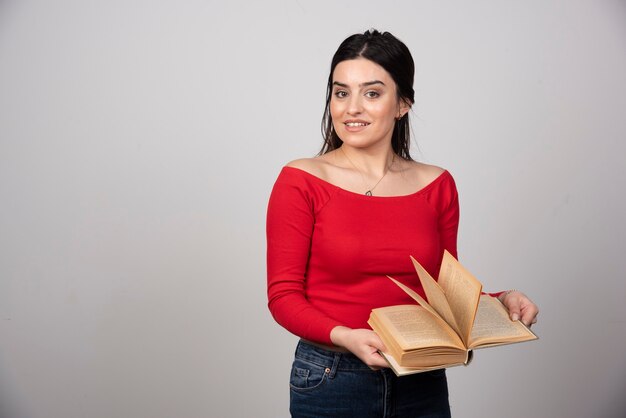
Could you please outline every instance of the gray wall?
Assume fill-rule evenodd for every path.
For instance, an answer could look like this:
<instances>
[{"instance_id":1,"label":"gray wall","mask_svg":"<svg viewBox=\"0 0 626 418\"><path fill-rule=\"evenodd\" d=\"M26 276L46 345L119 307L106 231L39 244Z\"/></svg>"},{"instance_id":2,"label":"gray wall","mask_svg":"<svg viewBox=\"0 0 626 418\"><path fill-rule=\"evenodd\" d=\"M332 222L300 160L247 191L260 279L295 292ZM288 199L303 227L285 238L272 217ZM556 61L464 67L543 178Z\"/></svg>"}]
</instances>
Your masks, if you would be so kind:
<instances>
[{"instance_id":1,"label":"gray wall","mask_svg":"<svg viewBox=\"0 0 626 418\"><path fill-rule=\"evenodd\" d=\"M265 306L264 219L268 194L282 164L294 158L313 155L320 145L319 127L329 60L342 38L371 27L389 30L409 44L417 64L414 129L419 147L416 158L448 168L456 177L462 200L459 256L490 290L521 287L541 305L538 342L480 351L471 367L449 370L452 407L456 417L623 417L626 413L626 296L624 250L626 103L626 6L623 1L343 1L272 0L260 2L72 1L0 0L0 417L9 418L287 417L289 364L296 339L273 322Z\"/></svg>"}]
</instances>

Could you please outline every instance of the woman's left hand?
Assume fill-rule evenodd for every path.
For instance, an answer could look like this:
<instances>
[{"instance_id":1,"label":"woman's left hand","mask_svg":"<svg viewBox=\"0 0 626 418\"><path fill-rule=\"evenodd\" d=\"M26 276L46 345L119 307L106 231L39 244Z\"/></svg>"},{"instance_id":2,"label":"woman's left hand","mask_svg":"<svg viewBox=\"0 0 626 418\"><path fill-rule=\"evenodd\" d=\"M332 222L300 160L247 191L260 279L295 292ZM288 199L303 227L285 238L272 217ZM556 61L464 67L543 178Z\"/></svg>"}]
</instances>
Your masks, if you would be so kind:
<instances>
[{"instance_id":1,"label":"woman's left hand","mask_svg":"<svg viewBox=\"0 0 626 418\"><path fill-rule=\"evenodd\" d=\"M524 293L516 290L512 290L503 293L499 297L500 300L508 310L510 315L511 320L515 321L519 319L527 326L529 327L537 322L537 316L539 311L537 305L532 302Z\"/></svg>"}]
</instances>

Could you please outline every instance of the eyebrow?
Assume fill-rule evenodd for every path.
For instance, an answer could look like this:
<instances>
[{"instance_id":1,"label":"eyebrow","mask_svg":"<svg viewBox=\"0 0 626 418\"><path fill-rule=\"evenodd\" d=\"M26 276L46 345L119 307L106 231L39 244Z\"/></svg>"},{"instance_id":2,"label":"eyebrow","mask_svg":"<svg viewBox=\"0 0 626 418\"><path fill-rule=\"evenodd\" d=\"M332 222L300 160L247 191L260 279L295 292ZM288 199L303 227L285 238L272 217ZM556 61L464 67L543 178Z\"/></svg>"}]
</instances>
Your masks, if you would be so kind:
<instances>
[{"instance_id":1,"label":"eyebrow","mask_svg":"<svg viewBox=\"0 0 626 418\"><path fill-rule=\"evenodd\" d=\"M372 80L374 81L370 81L359 84L360 89L361 88L379 84L385 86L385 85L382 81L378 80ZM334 80L333 85L334 85L345 88L350 88L347 84L335 81Z\"/></svg>"}]
</instances>

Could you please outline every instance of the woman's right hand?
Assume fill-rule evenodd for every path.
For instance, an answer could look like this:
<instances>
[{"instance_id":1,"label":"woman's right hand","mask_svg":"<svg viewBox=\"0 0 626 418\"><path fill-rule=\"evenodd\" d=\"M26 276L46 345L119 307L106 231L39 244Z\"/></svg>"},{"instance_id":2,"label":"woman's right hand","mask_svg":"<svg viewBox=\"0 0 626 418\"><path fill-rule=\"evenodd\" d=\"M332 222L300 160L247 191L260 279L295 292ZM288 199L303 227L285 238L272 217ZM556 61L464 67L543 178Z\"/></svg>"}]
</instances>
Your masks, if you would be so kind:
<instances>
[{"instance_id":1,"label":"woman's right hand","mask_svg":"<svg viewBox=\"0 0 626 418\"><path fill-rule=\"evenodd\" d=\"M338 326L333 328L330 334L331 341L336 345L345 348L355 355L371 368L376 370L380 368L389 367L384 358L377 351L385 351L386 349L383 343L374 331L367 329L353 329L342 326Z\"/></svg>"}]
</instances>

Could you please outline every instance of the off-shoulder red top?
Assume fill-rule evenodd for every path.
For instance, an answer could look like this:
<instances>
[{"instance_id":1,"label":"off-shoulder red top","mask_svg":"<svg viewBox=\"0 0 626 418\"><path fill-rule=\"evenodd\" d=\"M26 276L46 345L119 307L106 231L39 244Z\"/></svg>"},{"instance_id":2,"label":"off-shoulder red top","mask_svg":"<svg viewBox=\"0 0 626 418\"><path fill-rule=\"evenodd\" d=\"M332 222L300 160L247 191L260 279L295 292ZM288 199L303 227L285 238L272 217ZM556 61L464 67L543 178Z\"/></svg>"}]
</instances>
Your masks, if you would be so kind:
<instances>
[{"instance_id":1,"label":"off-shoulder red top","mask_svg":"<svg viewBox=\"0 0 626 418\"><path fill-rule=\"evenodd\" d=\"M444 248L457 257L457 235L459 215L458 196L453 177L446 170L423 189L409 195L387 197L367 196L344 190L309 173L293 167L284 167L275 183L269 202L267 216L267 271L269 308L276 321L292 333L309 340L331 345L330 332L335 326L342 325L352 328L369 328L366 322L373 308L415 302L385 276L391 276L423 294L409 256L416 258L433 277L437 277Z\"/></svg>"}]
</instances>

